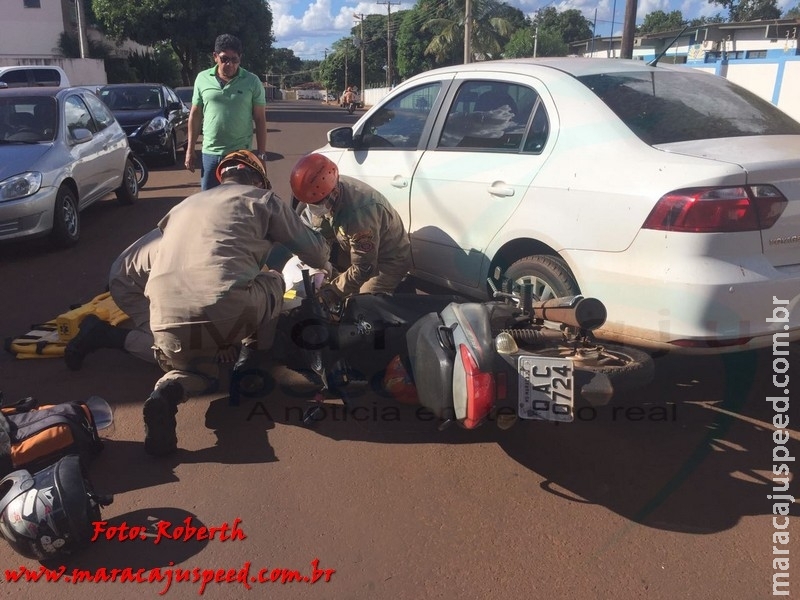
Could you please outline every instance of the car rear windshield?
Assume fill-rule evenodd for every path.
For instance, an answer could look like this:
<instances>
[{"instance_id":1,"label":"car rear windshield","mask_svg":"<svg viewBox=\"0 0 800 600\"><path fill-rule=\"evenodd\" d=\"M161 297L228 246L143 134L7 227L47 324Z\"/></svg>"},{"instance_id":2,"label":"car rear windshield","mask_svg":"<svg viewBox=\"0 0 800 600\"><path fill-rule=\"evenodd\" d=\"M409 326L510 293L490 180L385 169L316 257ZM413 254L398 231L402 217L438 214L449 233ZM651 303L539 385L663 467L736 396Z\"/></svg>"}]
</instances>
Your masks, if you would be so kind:
<instances>
[{"instance_id":1,"label":"car rear windshield","mask_svg":"<svg viewBox=\"0 0 800 600\"><path fill-rule=\"evenodd\" d=\"M765 100L724 78L686 69L687 73L667 70L586 75L578 79L589 88L642 140L651 145L685 141L742 136L800 134L800 124Z\"/></svg>"}]
</instances>

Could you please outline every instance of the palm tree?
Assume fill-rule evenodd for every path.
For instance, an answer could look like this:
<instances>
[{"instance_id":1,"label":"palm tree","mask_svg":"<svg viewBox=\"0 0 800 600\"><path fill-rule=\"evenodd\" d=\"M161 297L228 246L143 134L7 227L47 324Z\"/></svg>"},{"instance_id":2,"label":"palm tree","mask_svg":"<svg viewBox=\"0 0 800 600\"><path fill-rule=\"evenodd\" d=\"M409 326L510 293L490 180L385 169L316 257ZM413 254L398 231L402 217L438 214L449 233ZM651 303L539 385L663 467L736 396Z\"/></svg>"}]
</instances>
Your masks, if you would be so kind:
<instances>
[{"instance_id":1,"label":"palm tree","mask_svg":"<svg viewBox=\"0 0 800 600\"><path fill-rule=\"evenodd\" d=\"M471 45L472 55L491 60L500 57L504 47L515 30L514 24L506 17L509 8L496 0L466 0L472 2ZM435 33L433 39L424 52L433 56L438 64L457 64L460 60L464 37L465 5L457 0L447 0L447 16L428 20L421 29Z\"/></svg>"}]
</instances>

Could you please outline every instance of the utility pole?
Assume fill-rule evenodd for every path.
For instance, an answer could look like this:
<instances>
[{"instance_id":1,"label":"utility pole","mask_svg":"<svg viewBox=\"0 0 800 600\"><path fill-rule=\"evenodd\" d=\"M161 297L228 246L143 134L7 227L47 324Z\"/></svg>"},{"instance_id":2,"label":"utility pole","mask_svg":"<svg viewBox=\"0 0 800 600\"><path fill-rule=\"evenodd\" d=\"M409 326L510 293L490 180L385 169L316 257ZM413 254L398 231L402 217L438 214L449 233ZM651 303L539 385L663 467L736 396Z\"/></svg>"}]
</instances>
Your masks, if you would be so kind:
<instances>
[{"instance_id":1,"label":"utility pole","mask_svg":"<svg viewBox=\"0 0 800 600\"><path fill-rule=\"evenodd\" d=\"M613 43L614 32L616 11L616 0L613 1L612 17L611 28L611 32L609 38L609 49L611 53L611 58L616 58Z\"/></svg>"},{"instance_id":2,"label":"utility pole","mask_svg":"<svg viewBox=\"0 0 800 600\"><path fill-rule=\"evenodd\" d=\"M632 59L633 49L633 41L635 36L636 26L635 22L637 9L637 0L626 0L626 6L620 52L620 58Z\"/></svg>"},{"instance_id":3,"label":"utility pole","mask_svg":"<svg viewBox=\"0 0 800 600\"><path fill-rule=\"evenodd\" d=\"M363 101L363 95L365 87L365 43L363 31L363 25L365 17L364 13L359 15L354 15L354 17L360 21L360 35L359 39L360 53L360 93Z\"/></svg>"},{"instance_id":4,"label":"utility pole","mask_svg":"<svg viewBox=\"0 0 800 600\"><path fill-rule=\"evenodd\" d=\"M74 0L76 12L77 29L79 44L79 51L81 59L87 58L87 44L84 23L84 17L82 0Z\"/></svg>"},{"instance_id":5,"label":"utility pole","mask_svg":"<svg viewBox=\"0 0 800 600\"><path fill-rule=\"evenodd\" d=\"M392 82L392 64L391 41L391 8L392 4L399 6L400 2L392 2L389 0L384 1L377 1L378 4L387 4L387 86L391 88Z\"/></svg>"},{"instance_id":6,"label":"utility pole","mask_svg":"<svg viewBox=\"0 0 800 600\"><path fill-rule=\"evenodd\" d=\"M464 64L467 64L471 62L472 55L471 48L472 22L472 4L471 0L465 0L465 12L464 35Z\"/></svg>"}]
</instances>

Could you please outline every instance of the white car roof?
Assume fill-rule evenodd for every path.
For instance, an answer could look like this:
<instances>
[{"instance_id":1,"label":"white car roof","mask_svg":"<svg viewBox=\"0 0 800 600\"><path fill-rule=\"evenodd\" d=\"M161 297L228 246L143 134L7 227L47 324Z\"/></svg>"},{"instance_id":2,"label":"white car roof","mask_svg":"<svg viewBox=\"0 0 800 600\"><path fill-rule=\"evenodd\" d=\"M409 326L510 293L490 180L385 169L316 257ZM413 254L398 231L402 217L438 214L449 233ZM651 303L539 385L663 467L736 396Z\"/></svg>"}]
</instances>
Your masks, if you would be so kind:
<instances>
[{"instance_id":1,"label":"white car roof","mask_svg":"<svg viewBox=\"0 0 800 600\"><path fill-rule=\"evenodd\" d=\"M671 65L652 67L639 60L634 60L602 58L564 57L546 57L544 58L528 58L487 61L445 67L426 72L422 76L438 73L452 73L498 71L527 74L542 68L557 70L576 77L593 74L613 72L637 72L670 68Z\"/></svg>"}]
</instances>

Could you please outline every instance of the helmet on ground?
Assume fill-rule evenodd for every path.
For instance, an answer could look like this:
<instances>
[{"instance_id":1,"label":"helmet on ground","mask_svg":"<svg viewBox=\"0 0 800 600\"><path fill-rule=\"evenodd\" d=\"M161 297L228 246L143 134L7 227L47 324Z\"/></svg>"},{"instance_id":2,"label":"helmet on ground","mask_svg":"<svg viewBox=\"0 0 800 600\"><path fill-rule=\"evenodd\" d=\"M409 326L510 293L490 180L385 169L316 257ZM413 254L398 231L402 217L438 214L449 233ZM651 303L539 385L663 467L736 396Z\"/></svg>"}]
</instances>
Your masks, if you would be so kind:
<instances>
[{"instance_id":1,"label":"helmet on ground","mask_svg":"<svg viewBox=\"0 0 800 600\"><path fill-rule=\"evenodd\" d=\"M99 498L92 492L90 483L85 479L81 469L80 460L77 455L67 455L54 464L32 475L26 470L15 470L0 481L0 535L21 555L42 561L63 558L89 545L93 533L93 521L101 520L99 506L111 503L111 498Z\"/></svg>"},{"instance_id":2,"label":"helmet on ground","mask_svg":"<svg viewBox=\"0 0 800 600\"><path fill-rule=\"evenodd\" d=\"M339 174L337 165L322 154L314 153L305 156L296 163L290 175L290 182L292 193L297 200L309 204L316 204L328 197L338 184L339 180Z\"/></svg>"},{"instance_id":3,"label":"helmet on ground","mask_svg":"<svg viewBox=\"0 0 800 600\"><path fill-rule=\"evenodd\" d=\"M260 178L263 181L265 189L271 189L271 185L262 162L250 150L239 150L227 154L220 162L217 167L216 174L217 179L221 182L224 174L230 170L235 170L248 168L253 170Z\"/></svg>"}]
</instances>

